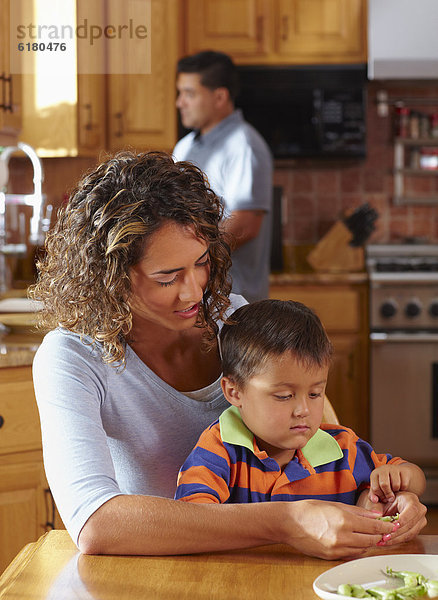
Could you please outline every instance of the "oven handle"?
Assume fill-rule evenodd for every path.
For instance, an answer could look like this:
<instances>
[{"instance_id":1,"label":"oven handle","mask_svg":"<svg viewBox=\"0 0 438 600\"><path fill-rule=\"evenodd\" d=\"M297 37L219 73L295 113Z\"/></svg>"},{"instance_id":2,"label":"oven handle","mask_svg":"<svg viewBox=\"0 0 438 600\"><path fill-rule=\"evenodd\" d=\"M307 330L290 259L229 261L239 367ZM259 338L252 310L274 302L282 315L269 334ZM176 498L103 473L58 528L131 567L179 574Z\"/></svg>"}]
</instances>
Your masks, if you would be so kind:
<instances>
[{"instance_id":1,"label":"oven handle","mask_svg":"<svg viewBox=\"0 0 438 600\"><path fill-rule=\"evenodd\" d=\"M415 342L419 343L438 342L438 333L414 332L410 333L394 332L373 332L369 334L371 342L376 343L394 342L403 343L411 343Z\"/></svg>"}]
</instances>

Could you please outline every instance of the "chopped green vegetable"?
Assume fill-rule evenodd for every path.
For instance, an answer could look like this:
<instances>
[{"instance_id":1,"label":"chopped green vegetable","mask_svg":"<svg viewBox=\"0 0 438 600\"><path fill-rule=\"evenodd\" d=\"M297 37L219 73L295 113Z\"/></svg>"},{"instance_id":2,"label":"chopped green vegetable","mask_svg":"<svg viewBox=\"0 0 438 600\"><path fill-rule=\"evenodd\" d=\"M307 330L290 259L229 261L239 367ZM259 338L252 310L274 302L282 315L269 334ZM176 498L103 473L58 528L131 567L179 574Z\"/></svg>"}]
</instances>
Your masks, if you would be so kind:
<instances>
[{"instance_id":1,"label":"chopped green vegetable","mask_svg":"<svg viewBox=\"0 0 438 600\"><path fill-rule=\"evenodd\" d=\"M395 571L387 566L386 574L392 577L400 578L404 580L404 585L407 586L412 587L417 585L422 584L426 581L426 578L422 575L418 573L409 571Z\"/></svg>"},{"instance_id":2,"label":"chopped green vegetable","mask_svg":"<svg viewBox=\"0 0 438 600\"><path fill-rule=\"evenodd\" d=\"M396 515L390 515L378 517L377 516L378 520L379 520L387 522L393 522L398 520L399 518L399 513L394 514Z\"/></svg>"},{"instance_id":3,"label":"chopped green vegetable","mask_svg":"<svg viewBox=\"0 0 438 600\"><path fill-rule=\"evenodd\" d=\"M386 588L375 587L377 588L371 588L367 591L371 596L375 598L379 598L381 600L397 600L395 595L394 590L384 589Z\"/></svg>"},{"instance_id":4,"label":"chopped green vegetable","mask_svg":"<svg viewBox=\"0 0 438 600\"><path fill-rule=\"evenodd\" d=\"M364 588L360 585L356 584L351 584L352 590L352 596L355 598L365 598L370 597L370 596Z\"/></svg>"},{"instance_id":5,"label":"chopped green vegetable","mask_svg":"<svg viewBox=\"0 0 438 600\"><path fill-rule=\"evenodd\" d=\"M383 587L377 587L366 589L363 586L355 584L343 584L339 585L337 591L338 595L356 598L376 598L380 600L411 600L418 599L426 595L430 598L438 597L438 580L429 580L420 573L409 571L396 571L389 567L383 572L388 576L394 578L398 578L403 580L403 586L393 589L387 589Z\"/></svg>"},{"instance_id":6,"label":"chopped green vegetable","mask_svg":"<svg viewBox=\"0 0 438 600\"><path fill-rule=\"evenodd\" d=\"M425 586L427 590L429 597L434 598L434 597L438 597L438 580L432 580L430 579L425 581Z\"/></svg>"}]
</instances>

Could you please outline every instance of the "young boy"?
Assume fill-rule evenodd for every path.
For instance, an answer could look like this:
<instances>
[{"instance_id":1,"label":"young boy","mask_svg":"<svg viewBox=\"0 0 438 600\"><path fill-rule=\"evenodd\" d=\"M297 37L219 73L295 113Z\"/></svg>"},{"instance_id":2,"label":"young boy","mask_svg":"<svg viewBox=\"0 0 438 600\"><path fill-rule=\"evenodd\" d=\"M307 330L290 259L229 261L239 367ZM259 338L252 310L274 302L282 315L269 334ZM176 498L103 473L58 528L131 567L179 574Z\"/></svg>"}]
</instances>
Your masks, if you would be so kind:
<instances>
[{"instance_id":1,"label":"young boy","mask_svg":"<svg viewBox=\"0 0 438 600\"><path fill-rule=\"evenodd\" d=\"M175 498L192 502L241 503L308 499L312 498L354 504L373 510L379 502L379 512L391 514L391 504L397 491L409 491L419 495L425 490L425 476L419 467L387 454L376 454L368 443L358 438L353 431L340 425L322 423L325 391L332 352L332 346L317 315L301 303L291 301L263 300L239 308L231 317L233 323L223 326L220 336L223 372L222 383L223 394L231 405L218 420L202 433L197 444L180 470Z\"/></svg>"}]
</instances>

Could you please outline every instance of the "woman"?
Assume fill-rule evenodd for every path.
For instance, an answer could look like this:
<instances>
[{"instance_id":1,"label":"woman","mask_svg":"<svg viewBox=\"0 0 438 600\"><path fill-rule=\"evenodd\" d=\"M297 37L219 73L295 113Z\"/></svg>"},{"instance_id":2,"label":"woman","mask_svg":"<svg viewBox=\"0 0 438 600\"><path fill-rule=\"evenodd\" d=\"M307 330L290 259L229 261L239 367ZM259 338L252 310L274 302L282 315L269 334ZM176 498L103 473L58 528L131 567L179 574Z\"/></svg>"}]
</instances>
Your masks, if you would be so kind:
<instances>
[{"instance_id":1,"label":"woman","mask_svg":"<svg viewBox=\"0 0 438 600\"><path fill-rule=\"evenodd\" d=\"M227 271L231 259L218 225L222 215L220 201L208 187L201 171L188 163L174 161L163 153L122 153L106 161L82 179L47 240L45 257L39 265L40 276L31 296L44 302L43 322L49 331L34 360L34 381L41 422L46 473L60 514L74 541L83 553L140 554L169 554L237 548L275 542L288 543L310 554L330 558L362 553L391 531L391 525L377 520L373 514L362 509L312 501L220 506L190 505L172 500L178 470L202 431L227 406L218 384L221 368L216 335L227 315L246 301L230 293ZM406 494L398 499L402 525L393 540L409 539L424 525L424 507Z\"/></svg>"}]
</instances>

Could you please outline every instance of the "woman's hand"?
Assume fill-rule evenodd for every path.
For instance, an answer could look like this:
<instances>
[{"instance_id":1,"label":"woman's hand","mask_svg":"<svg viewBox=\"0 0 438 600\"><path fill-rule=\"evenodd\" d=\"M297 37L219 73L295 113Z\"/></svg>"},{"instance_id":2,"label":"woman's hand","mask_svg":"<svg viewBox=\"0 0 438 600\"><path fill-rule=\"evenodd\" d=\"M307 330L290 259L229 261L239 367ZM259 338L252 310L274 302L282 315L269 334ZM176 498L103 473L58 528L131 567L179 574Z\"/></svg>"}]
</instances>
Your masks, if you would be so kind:
<instances>
[{"instance_id":1,"label":"woman's hand","mask_svg":"<svg viewBox=\"0 0 438 600\"><path fill-rule=\"evenodd\" d=\"M426 516L427 509L420 501L417 495L413 493L404 491L396 493L394 502L384 505L384 515L394 515L399 512L398 524L398 528L395 527L389 538L385 538L380 545L393 545L408 541L417 536L427 523ZM397 524L393 523L391 525L395 526Z\"/></svg>"},{"instance_id":2,"label":"woman's hand","mask_svg":"<svg viewBox=\"0 0 438 600\"><path fill-rule=\"evenodd\" d=\"M378 544L384 536L390 535L393 529L393 523L384 522L378 519L376 513L358 506L352 506L340 503L315 500L305 500L285 504L292 518L284 519L287 537L284 541L305 554L331 560L359 556ZM396 512L405 509L405 518L410 521L414 518L412 513L413 503L400 498Z\"/></svg>"}]
</instances>

